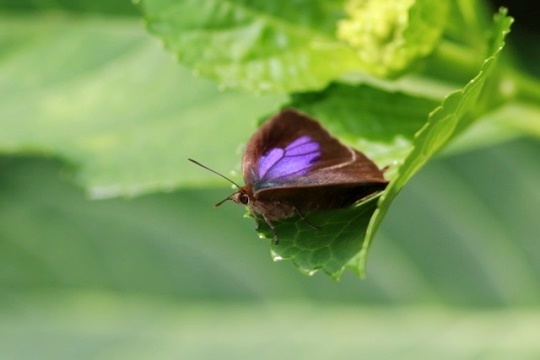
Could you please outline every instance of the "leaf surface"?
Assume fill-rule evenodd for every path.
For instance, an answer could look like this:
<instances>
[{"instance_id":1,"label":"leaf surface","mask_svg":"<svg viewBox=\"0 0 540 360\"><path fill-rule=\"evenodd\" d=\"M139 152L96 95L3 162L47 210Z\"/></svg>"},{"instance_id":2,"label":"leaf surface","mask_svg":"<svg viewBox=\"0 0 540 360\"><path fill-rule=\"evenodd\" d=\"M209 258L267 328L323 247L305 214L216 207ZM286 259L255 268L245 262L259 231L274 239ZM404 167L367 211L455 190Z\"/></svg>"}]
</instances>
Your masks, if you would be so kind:
<instances>
[{"instance_id":1,"label":"leaf surface","mask_svg":"<svg viewBox=\"0 0 540 360\"><path fill-rule=\"evenodd\" d=\"M33 153L57 155L74 165L77 179L95 197L130 195L219 181L187 161L187 157L193 157L223 172L237 168L240 160L239 144L247 140L255 125L254 119L273 110L283 99L279 96L258 96L235 92L221 92L210 82L194 77L190 71L177 65L163 54L145 34L135 20L117 18L113 20L91 17L77 19L56 15L4 17L0 23L1 33L10 36L0 36L0 48L5 49L0 60L0 151L7 153Z\"/></svg>"}]
</instances>

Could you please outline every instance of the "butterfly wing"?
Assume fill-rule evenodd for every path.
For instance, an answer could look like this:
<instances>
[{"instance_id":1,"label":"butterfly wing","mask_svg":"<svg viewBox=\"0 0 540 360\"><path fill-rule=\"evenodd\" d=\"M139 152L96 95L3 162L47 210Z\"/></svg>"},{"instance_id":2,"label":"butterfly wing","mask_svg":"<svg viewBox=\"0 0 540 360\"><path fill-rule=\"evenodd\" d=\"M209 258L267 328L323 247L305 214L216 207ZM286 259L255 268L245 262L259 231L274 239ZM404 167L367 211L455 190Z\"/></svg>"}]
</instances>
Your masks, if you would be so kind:
<instances>
[{"instance_id":1,"label":"butterfly wing","mask_svg":"<svg viewBox=\"0 0 540 360\"><path fill-rule=\"evenodd\" d=\"M333 137L316 121L291 109L287 109L274 116L262 125L247 144L243 159L243 173L246 184L251 187L260 201L286 201L304 209L342 207L353 203L359 199L384 188L387 183L381 170L363 154L341 143ZM307 201L312 205L300 206Z\"/></svg>"}]
</instances>

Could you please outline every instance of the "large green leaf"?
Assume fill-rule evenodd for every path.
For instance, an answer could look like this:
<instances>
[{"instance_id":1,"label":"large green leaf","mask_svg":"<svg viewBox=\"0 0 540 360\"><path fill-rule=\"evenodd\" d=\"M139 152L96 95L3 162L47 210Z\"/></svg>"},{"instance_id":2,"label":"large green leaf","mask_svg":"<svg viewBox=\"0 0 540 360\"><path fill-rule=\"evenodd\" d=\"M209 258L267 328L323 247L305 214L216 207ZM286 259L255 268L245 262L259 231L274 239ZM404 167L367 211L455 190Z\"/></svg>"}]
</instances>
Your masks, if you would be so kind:
<instances>
[{"instance_id":1,"label":"large green leaf","mask_svg":"<svg viewBox=\"0 0 540 360\"><path fill-rule=\"evenodd\" d=\"M239 144L247 139L254 127L256 118L272 111L283 98L275 96L262 97L235 92L220 92L213 84L194 77L188 70L178 66L161 52L156 44L144 34L138 21L133 20L84 17L74 18L51 14L47 15L3 17L0 22L0 46L3 50L0 65L0 151L10 153L42 153L58 155L75 165L77 180L86 187L93 196L102 197L171 189L181 185L199 185L213 178L186 161L186 157L194 157L224 171L234 169L240 162Z\"/></svg>"},{"instance_id":2,"label":"large green leaf","mask_svg":"<svg viewBox=\"0 0 540 360\"><path fill-rule=\"evenodd\" d=\"M350 47L336 39L334 34L337 20L341 17L343 1L327 1L315 2L307 0L293 2L287 1L256 1L188 0L184 1L164 0L144 0L139 2L150 31L162 38L169 50L178 56L180 61L192 68L199 74L215 79L225 87L244 88L253 91L288 91L323 87L335 77L358 67L360 59Z\"/></svg>"},{"instance_id":3,"label":"large green leaf","mask_svg":"<svg viewBox=\"0 0 540 360\"><path fill-rule=\"evenodd\" d=\"M387 7L376 1L371 2L369 18L388 31L379 34L377 27L367 25L361 35L353 31L362 20L354 19L339 23L344 17L346 0L335 1L327 0L315 2L307 0L298 1L192 0L139 0L140 7L147 21L149 30L163 40L167 48L178 57L180 61L202 75L214 79L225 87L240 88L256 92L270 91L275 92L307 91L321 89L330 82L349 72L365 71L376 74L386 74L401 70L419 57L427 54L433 47L445 24L446 1L413 4L411 10L407 5L391 17L387 8L395 8L395 2L387 0ZM396 45L397 51L391 50L392 62L382 62L376 56L381 47L394 49ZM371 47L357 42L366 38ZM396 22L402 22L407 19L395 33ZM346 29L338 34L338 26ZM360 47L355 49L349 43Z\"/></svg>"}]
</instances>

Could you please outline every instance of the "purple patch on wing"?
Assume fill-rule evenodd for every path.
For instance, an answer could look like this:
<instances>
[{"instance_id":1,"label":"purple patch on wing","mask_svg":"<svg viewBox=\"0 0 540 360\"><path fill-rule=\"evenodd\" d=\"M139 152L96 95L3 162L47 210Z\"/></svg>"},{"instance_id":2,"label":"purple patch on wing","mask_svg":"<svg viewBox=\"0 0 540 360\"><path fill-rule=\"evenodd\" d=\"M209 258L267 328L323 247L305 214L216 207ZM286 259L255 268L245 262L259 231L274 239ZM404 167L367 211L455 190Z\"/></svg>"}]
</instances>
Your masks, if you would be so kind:
<instances>
[{"instance_id":1,"label":"purple patch on wing","mask_svg":"<svg viewBox=\"0 0 540 360\"><path fill-rule=\"evenodd\" d=\"M269 151L260 158L258 164L258 176L261 187L269 186L273 183L278 182L283 182L292 178L302 176L311 170L313 163L321 156L320 145L308 136L302 136L287 145L285 149L278 148L274 148Z\"/></svg>"},{"instance_id":2,"label":"purple patch on wing","mask_svg":"<svg viewBox=\"0 0 540 360\"><path fill-rule=\"evenodd\" d=\"M258 172L259 178L263 178L271 167L275 165L278 161L282 159L285 153L285 150L278 148L273 148L264 155L260 157L258 164Z\"/></svg>"},{"instance_id":3,"label":"purple patch on wing","mask_svg":"<svg viewBox=\"0 0 540 360\"><path fill-rule=\"evenodd\" d=\"M286 152L286 156L290 156L305 155L315 152L319 152L320 147L318 143L312 140L307 136L303 136L288 145L285 150Z\"/></svg>"}]
</instances>

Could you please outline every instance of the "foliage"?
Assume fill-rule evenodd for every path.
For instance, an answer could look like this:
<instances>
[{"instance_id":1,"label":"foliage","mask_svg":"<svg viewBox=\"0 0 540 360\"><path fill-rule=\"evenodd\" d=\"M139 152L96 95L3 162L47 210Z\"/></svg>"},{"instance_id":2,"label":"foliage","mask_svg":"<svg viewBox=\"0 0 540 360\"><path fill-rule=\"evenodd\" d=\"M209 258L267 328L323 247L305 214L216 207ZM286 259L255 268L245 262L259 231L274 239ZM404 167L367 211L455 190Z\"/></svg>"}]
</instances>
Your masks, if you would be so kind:
<instances>
[{"instance_id":1,"label":"foliage","mask_svg":"<svg viewBox=\"0 0 540 360\"><path fill-rule=\"evenodd\" d=\"M309 1L287 2L196 0L142 0L138 5L150 31L159 37L187 68L173 65L141 30L131 12L121 5L81 1L77 6L61 2L38 5L26 2L2 5L12 13L2 16L0 46L5 54L0 64L2 76L0 118L18 120L4 123L0 132L0 151L11 154L46 154L60 157L70 163L74 175L92 197L103 198L216 184L222 180L195 168L184 159L191 156L220 171L239 170L241 147L254 129L253 125L281 107L294 106L320 119L332 133L366 153L382 167L388 166L387 177L392 181L374 208L372 201L338 213L310 214L321 224L334 223L336 227L325 226L315 235L302 231L294 219L279 225L282 229L283 245L271 247L274 258L291 258L307 274L320 269L337 278L346 266L363 275L370 243L395 196L430 158L446 147L475 122L493 117L512 106L526 116L512 126L519 131L533 132L538 86L518 73L510 60L500 57L511 20L502 9L491 22L483 3L409 1L397 8L394 1ZM56 7L72 11L130 15L111 22L99 16L79 18L46 10ZM509 133L511 114L494 122L496 134ZM377 15L381 28L361 26L365 12ZM311 251L298 251L291 239L301 239ZM335 241L336 229L345 230L340 241ZM469 148L482 142L468 140ZM34 9L33 14L25 14L23 9ZM268 235L263 225L260 235ZM209 79L218 82L220 90Z\"/></svg>"}]
</instances>

